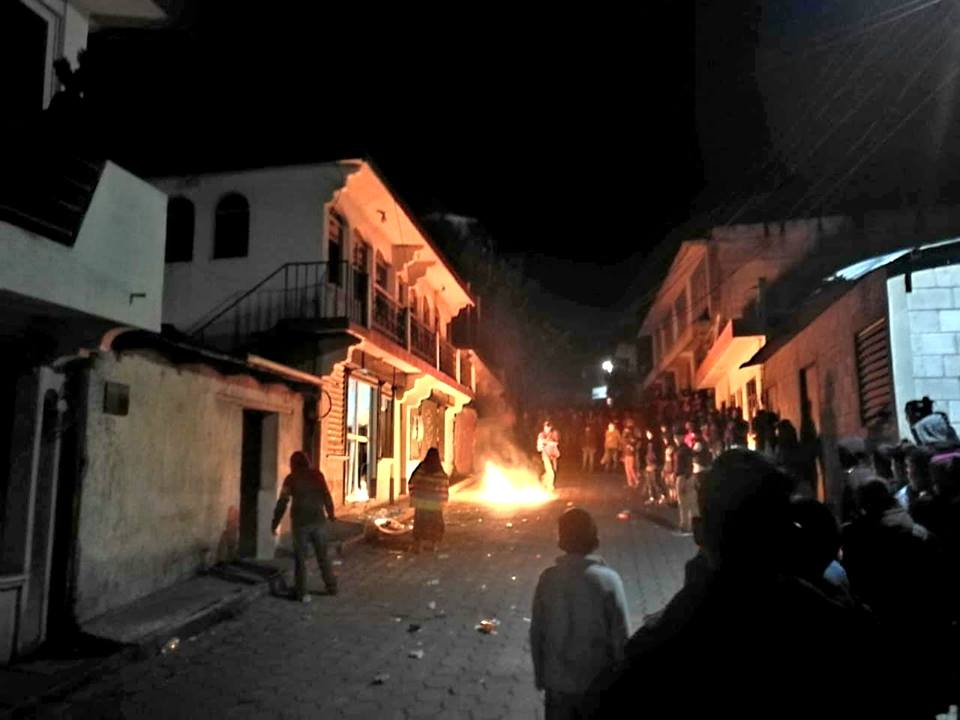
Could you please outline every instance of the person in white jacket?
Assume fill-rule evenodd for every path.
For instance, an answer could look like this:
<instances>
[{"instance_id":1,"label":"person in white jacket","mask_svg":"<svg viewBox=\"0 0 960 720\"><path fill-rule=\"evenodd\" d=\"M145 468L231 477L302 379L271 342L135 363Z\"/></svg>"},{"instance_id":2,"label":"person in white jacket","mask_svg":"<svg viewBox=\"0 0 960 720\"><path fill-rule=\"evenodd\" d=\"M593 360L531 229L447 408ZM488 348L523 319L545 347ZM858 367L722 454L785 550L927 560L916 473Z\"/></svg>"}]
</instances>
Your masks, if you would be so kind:
<instances>
[{"instance_id":1,"label":"person in white jacket","mask_svg":"<svg viewBox=\"0 0 960 720\"><path fill-rule=\"evenodd\" d=\"M588 512L579 508L569 508L558 520L559 545L566 553L540 575L534 597L530 634L536 688L545 692L545 720L574 720L580 717L585 694L594 676L622 659L625 644L630 633L625 594L621 577L595 553L599 545L597 526Z\"/></svg>"}]
</instances>

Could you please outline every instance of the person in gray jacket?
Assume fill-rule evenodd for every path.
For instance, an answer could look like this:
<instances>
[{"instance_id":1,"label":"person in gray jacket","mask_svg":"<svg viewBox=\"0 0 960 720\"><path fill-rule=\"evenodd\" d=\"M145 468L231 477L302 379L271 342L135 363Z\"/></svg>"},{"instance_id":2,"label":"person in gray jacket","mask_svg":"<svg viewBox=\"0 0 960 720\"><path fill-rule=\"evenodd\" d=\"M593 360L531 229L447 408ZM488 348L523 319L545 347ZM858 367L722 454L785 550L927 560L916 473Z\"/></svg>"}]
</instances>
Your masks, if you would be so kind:
<instances>
[{"instance_id":1,"label":"person in gray jacket","mask_svg":"<svg viewBox=\"0 0 960 720\"><path fill-rule=\"evenodd\" d=\"M530 636L537 689L544 691L546 720L575 720L582 717L584 694L595 676L623 658L624 645L630 634L625 593L620 576L595 553L599 545L597 525L588 512L579 508L570 508L558 519L559 545L566 553L540 575L534 597Z\"/></svg>"}]
</instances>

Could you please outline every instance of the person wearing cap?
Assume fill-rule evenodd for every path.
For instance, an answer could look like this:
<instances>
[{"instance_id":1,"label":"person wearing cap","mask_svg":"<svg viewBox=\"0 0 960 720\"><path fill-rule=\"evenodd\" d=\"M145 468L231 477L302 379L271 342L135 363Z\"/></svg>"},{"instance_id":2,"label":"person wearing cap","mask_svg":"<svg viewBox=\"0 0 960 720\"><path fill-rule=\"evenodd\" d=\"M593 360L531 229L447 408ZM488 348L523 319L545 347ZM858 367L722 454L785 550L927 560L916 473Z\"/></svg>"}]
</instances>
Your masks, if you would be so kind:
<instances>
[{"instance_id":1,"label":"person wearing cap","mask_svg":"<svg viewBox=\"0 0 960 720\"><path fill-rule=\"evenodd\" d=\"M540 575L534 597L530 633L536 687L545 693L546 720L570 720L581 717L584 694L595 676L622 659L624 646L629 634L628 612L623 583L618 573L607 565L596 552L599 542L596 523L587 511L574 507L565 511L558 521L559 547L566 553Z\"/></svg>"},{"instance_id":2,"label":"person wearing cap","mask_svg":"<svg viewBox=\"0 0 960 720\"><path fill-rule=\"evenodd\" d=\"M291 520L295 558L295 596L301 602L310 602L306 580L306 556L308 544L312 544L328 594L337 595L337 582L327 551L326 519L335 520L334 504L323 474L311 466L307 454L297 450L290 458L291 473L285 478L273 515L272 530L274 535L292 498Z\"/></svg>"}]
</instances>

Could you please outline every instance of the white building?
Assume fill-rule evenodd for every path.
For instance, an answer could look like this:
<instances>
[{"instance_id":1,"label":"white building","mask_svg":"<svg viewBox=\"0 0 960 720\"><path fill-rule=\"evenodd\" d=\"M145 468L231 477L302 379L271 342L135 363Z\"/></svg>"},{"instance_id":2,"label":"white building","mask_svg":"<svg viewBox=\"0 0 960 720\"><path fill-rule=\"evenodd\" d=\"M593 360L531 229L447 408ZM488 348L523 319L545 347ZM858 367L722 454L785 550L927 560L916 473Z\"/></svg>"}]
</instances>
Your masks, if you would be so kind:
<instances>
[{"instance_id":1,"label":"white building","mask_svg":"<svg viewBox=\"0 0 960 720\"><path fill-rule=\"evenodd\" d=\"M148 0L5 0L0 11L0 43L16 56L14 81L5 85L3 126L20 125L0 142L5 160L0 170L0 333L4 370L0 375L0 619L0 662L39 645L46 637L49 625L59 620L72 583L72 503L76 496L64 498L61 486L81 457L63 455L81 421L79 409L67 398L70 367L88 348L96 348L105 332L117 325L159 331L162 305L162 264L166 198L161 192L113 163L87 154L84 141L70 126L54 126L39 117L58 89L52 65L61 56L75 63L92 24L116 18L130 22L163 19L161 8Z\"/></svg>"},{"instance_id":2,"label":"white building","mask_svg":"<svg viewBox=\"0 0 960 720\"><path fill-rule=\"evenodd\" d=\"M448 471L454 471L459 415L474 398L476 385L471 351L451 345L451 323L475 300L377 170L367 160L346 161L159 179L154 184L170 195L163 320L196 340L243 357L260 366L290 372L322 389L319 416L321 430L305 449L319 459L337 502L392 500L406 493L406 479L430 446L437 446Z\"/></svg>"}]
</instances>

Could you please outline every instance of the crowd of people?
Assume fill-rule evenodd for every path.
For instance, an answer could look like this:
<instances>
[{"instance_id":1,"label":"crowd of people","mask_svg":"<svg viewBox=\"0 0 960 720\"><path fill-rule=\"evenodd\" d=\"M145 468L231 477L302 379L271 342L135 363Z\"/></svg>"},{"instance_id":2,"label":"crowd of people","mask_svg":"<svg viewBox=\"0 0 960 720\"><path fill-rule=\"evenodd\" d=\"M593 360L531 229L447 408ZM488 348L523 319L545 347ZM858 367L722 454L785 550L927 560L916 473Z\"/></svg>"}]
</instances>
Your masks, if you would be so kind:
<instances>
[{"instance_id":1,"label":"crowd of people","mask_svg":"<svg viewBox=\"0 0 960 720\"><path fill-rule=\"evenodd\" d=\"M808 468L783 448L796 449L774 418L749 426L731 413L720 437L714 434L709 410L707 428L667 426L675 444L673 471L685 478L687 456L705 448L710 454L693 473L696 510L690 519L699 553L686 565L684 586L662 611L647 619L631 637L626 622L626 601L620 577L595 554L599 544L595 524L583 518L561 520L561 546L574 556L545 571L535 601L531 642L539 687L546 691L547 718L652 716L933 718L960 703L960 459L960 441L945 416L926 397L905 407L913 438L897 444L872 444L863 439L840 442L839 459L845 471L844 516L839 523L833 511L810 495ZM622 418L619 452L631 446L629 418ZM655 471L647 476L645 493L660 491ZM555 626L568 634L563 642L552 636ZM656 688L656 692L638 696L641 687ZM571 625L590 629L569 635ZM591 650L568 646L582 640ZM629 459L622 470L630 483Z\"/></svg>"}]
</instances>

